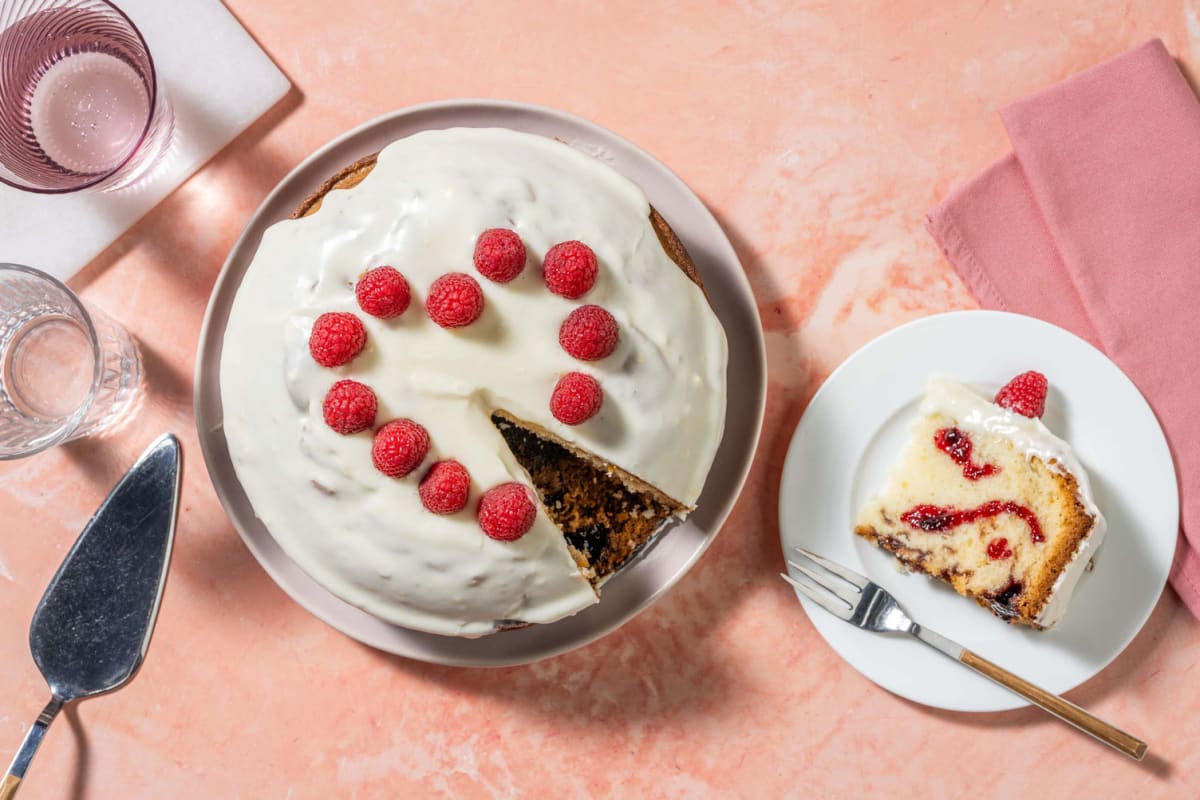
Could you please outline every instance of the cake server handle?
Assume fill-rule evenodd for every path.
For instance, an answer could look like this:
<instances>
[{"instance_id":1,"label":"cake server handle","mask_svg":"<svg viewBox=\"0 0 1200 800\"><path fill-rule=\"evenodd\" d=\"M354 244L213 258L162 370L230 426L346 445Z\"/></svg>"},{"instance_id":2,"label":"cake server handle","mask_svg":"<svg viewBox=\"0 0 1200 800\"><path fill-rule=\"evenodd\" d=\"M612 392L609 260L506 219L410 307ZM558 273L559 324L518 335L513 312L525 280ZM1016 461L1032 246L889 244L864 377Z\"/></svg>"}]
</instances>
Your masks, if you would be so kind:
<instances>
[{"instance_id":1,"label":"cake server handle","mask_svg":"<svg viewBox=\"0 0 1200 800\"><path fill-rule=\"evenodd\" d=\"M0 784L0 800L11 800L15 797L29 765L50 725L64 705L63 700L56 696L52 697L27 733L12 763Z\"/></svg>"},{"instance_id":2,"label":"cake server handle","mask_svg":"<svg viewBox=\"0 0 1200 800\"><path fill-rule=\"evenodd\" d=\"M1104 721L1078 706L1029 682L981 656L932 631L913 622L911 633L925 643L942 653L958 661L983 676L1021 696L1037 706L1094 738L1140 762L1147 751L1147 743Z\"/></svg>"}]
</instances>

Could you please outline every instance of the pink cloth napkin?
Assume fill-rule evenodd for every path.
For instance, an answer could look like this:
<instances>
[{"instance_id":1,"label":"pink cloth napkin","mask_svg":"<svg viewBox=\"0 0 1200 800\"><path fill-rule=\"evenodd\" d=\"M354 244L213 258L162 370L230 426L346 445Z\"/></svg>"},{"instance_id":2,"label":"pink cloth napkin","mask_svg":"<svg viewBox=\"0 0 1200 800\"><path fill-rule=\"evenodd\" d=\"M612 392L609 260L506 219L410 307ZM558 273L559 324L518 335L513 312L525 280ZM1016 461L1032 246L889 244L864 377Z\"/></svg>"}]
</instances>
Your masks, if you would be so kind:
<instances>
[{"instance_id":1,"label":"pink cloth napkin","mask_svg":"<svg viewBox=\"0 0 1200 800\"><path fill-rule=\"evenodd\" d=\"M1148 399L1166 433L1178 471L1181 496L1181 538L1170 582L1194 614L1200 618L1200 351L1200 103L1163 44L1156 39L1007 107L1000 112L1014 151L954 192L927 216L928 229L981 304L1042 318L1071 330L1101 348L1126 372Z\"/></svg>"}]
</instances>

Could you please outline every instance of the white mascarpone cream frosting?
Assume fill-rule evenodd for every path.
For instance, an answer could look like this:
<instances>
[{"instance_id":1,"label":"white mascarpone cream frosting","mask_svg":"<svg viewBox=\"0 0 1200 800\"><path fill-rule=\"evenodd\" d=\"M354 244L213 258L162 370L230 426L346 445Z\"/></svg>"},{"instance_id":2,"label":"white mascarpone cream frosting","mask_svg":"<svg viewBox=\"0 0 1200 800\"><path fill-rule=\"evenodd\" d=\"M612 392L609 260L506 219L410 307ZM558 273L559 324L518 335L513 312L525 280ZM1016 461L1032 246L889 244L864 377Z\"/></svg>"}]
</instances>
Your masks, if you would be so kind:
<instances>
[{"instance_id":1,"label":"white mascarpone cream frosting","mask_svg":"<svg viewBox=\"0 0 1200 800\"><path fill-rule=\"evenodd\" d=\"M1088 515L1095 519L1093 530L1079 544L1074 554L1053 585L1050 596L1037 619L1039 625L1050 629L1064 614L1071 595L1106 533L1106 520L1094 502L1088 476L1072 447L1064 440L1053 434L1040 419L1027 417L999 406L963 384L943 377L935 377L929 381L920 411L922 415L941 414L954 419L957 426L968 433L992 435L1007 438L1016 450L1024 453L1027 458L1037 458L1051 470L1063 474L1069 474L1075 479L1079 499Z\"/></svg>"},{"instance_id":2,"label":"white mascarpone cream frosting","mask_svg":"<svg viewBox=\"0 0 1200 800\"><path fill-rule=\"evenodd\" d=\"M697 501L721 439L725 411L727 346L722 328L700 289L666 256L649 221L649 203L639 188L607 166L555 140L501 129L454 129L421 132L386 146L370 174L354 189L331 191L312 216L278 223L267 230L234 300L223 343L221 381L225 433L238 478L256 513L287 554L330 592L380 618L409 628L449 635L486 635L503 622L549 623L597 602L596 594L573 560L561 533L541 509L531 530L516 542L494 541L482 533L473 513L483 490L508 481L531 483L489 418L499 408L627 470L689 507ZM388 478L372 467L370 431L343 437L324 424L321 408L330 385L346 377L370 385L379 399L377 425L404 416L426 427L432 444L423 466L401 480ZM558 328L570 311L587 302L605 307L618 321L621 338L615 353L597 363L576 361L558 345ZM317 315L332 311L356 313L368 329L367 348L353 363L332 370L318 366L307 351L308 334ZM540 261L552 244L579 239L596 251L600 271L594 288L577 301L550 294L542 279ZM466 272L478 280L486 300L483 315L465 329L442 329L427 316L423 304L430 284L447 272ZM412 303L400 317L382 321L359 311L352 289L362 272L379 265L395 266L411 284ZM514 229L528 249L527 268L510 284L493 283L474 271L472 256L478 234L493 227ZM451 516L435 516L420 505L417 482L430 464L452 457L472 475L468 508ZM580 426L566 426L550 415L549 396L559 376L573 370L596 376L605 394L601 412Z\"/></svg>"}]
</instances>

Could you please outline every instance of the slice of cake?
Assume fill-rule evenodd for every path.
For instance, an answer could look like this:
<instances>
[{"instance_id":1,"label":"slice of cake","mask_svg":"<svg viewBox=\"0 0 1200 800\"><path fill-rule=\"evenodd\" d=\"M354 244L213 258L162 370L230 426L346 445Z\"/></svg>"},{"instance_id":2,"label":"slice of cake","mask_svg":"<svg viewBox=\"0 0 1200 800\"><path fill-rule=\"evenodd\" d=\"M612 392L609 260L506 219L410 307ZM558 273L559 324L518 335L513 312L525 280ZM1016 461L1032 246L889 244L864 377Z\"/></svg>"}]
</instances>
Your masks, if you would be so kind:
<instances>
[{"instance_id":1,"label":"slice of cake","mask_svg":"<svg viewBox=\"0 0 1200 800\"><path fill-rule=\"evenodd\" d=\"M930 381L908 444L892 469L886 488L862 507L854 531L896 556L908 568L948 582L958 591L1004 619L1046 630L1061 620L1073 590L1105 534L1105 521L1093 501L1086 473L1069 445L1049 431L1041 421L1047 385L1044 377L1031 371L1015 378L991 402L966 385L938 377Z\"/></svg>"}]
</instances>

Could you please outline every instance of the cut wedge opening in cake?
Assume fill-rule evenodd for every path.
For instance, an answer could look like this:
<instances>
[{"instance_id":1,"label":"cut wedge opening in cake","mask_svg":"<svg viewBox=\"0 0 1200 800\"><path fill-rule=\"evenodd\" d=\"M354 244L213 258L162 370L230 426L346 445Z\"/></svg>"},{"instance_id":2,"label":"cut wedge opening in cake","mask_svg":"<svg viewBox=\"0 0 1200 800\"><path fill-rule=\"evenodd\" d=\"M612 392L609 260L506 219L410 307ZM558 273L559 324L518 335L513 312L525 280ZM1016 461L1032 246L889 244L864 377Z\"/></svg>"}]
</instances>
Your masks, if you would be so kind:
<instances>
[{"instance_id":1,"label":"cut wedge opening in cake","mask_svg":"<svg viewBox=\"0 0 1200 800\"><path fill-rule=\"evenodd\" d=\"M608 578L628 563L672 521L683 518L689 511L687 507L622 469L577 449L547 432L520 421L503 411L496 411L491 417L514 456L529 475L541 503L549 517L562 532L581 570L597 588Z\"/></svg>"}]
</instances>

